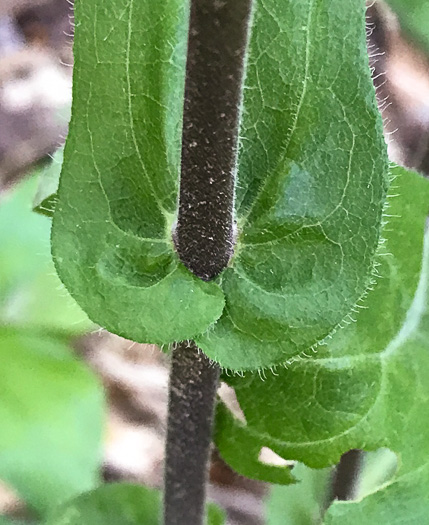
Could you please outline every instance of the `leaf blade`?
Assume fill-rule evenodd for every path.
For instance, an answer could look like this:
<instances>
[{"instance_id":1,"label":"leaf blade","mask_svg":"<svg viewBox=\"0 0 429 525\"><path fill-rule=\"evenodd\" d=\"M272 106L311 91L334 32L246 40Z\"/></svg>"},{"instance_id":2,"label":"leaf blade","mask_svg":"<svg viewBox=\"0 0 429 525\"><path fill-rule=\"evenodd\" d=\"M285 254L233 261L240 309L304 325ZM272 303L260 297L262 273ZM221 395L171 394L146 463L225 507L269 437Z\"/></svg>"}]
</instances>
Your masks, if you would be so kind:
<instances>
[{"instance_id":1,"label":"leaf blade","mask_svg":"<svg viewBox=\"0 0 429 525\"><path fill-rule=\"evenodd\" d=\"M278 369L275 376L264 382L255 374L248 374L243 378L236 377L224 378L234 388L250 432L259 434L273 450L283 457L304 462L314 468L322 468L337 463L342 453L354 448L373 450L384 446L400 454L403 462L402 473L416 465L416 460L407 451L410 431L420 440L426 439L422 420L426 409L417 402L426 398L425 389L419 375L426 365L426 352L418 351L418 365L412 357L412 338L420 320L426 300L425 291L427 272L428 243L422 241L429 198L429 183L420 176L397 169L396 173L401 175L396 182L400 195L391 201L392 219L386 232L386 255L381 259L384 276L367 298L356 322L348 325L314 355L305 356L290 363L287 369ZM218 432L227 434L229 429L220 421ZM413 447L425 449L421 441ZM424 348L421 337L417 348ZM283 403L273 403L277 399L282 399Z\"/></svg>"},{"instance_id":2,"label":"leaf blade","mask_svg":"<svg viewBox=\"0 0 429 525\"><path fill-rule=\"evenodd\" d=\"M196 339L208 356L230 369L253 369L275 365L319 343L346 317L370 284L374 259L380 236L382 212L387 184L387 159L381 123L369 70L365 38L364 2L279 2L271 1L256 2L243 104L242 143L238 171L237 197L239 236L233 267L223 274L222 284L226 297L225 313L213 328Z\"/></svg>"},{"instance_id":3,"label":"leaf blade","mask_svg":"<svg viewBox=\"0 0 429 525\"><path fill-rule=\"evenodd\" d=\"M224 305L223 293L216 283L203 283L184 268L174 251L171 236L177 197L178 176L180 168L180 146L188 9L188 2L172 0L156 5L149 1L122 0L109 10L102 1L78 4L76 14L79 24L76 32L75 53L74 102L52 231L53 254L58 274L72 295L94 321L107 329L136 341L162 344L190 338L204 330L220 316ZM151 21L142 28L141 20ZM113 98L114 104L105 104Z\"/></svg>"}]
</instances>

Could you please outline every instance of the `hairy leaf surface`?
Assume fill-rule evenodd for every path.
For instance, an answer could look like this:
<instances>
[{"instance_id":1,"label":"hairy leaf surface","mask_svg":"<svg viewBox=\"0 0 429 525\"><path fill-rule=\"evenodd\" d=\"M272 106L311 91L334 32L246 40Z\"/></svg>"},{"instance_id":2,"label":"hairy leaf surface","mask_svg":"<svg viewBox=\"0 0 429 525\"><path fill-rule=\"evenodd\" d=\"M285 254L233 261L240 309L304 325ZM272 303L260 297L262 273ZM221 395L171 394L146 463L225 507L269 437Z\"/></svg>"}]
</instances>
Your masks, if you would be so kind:
<instances>
[{"instance_id":1,"label":"hairy leaf surface","mask_svg":"<svg viewBox=\"0 0 429 525\"><path fill-rule=\"evenodd\" d=\"M188 1L168 0L164 2L120 0L111 5L97 1L76 3L76 29L73 109L52 233L53 253L58 273L68 289L92 320L111 331L137 341L163 343L190 338L203 331L220 316L224 305L223 293L217 284L201 282L181 265L173 249L171 231L175 217L180 159L180 144L188 13Z\"/></svg>"},{"instance_id":2,"label":"hairy leaf surface","mask_svg":"<svg viewBox=\"0 0 429 525\"><path fill-rule=\"evenodd\" d=\"M209 356L228 368L239 369L266 367L280 362L318 343L347 315L369 285L374 254L378 244L382 209L385 195L387 166L381 125L369 72L365 38L364 2L352 0L282 2L266 0L256 1L245 86L238 172L237 203L239 238L233 267L224 273L221 283L227 300L224 314L212 330L197 338L198 344Z\"/></svg>"},{"instance_id":3,"label":"hairy leaf surface","mask_svg":"<svg viewBox=\"0 0 429 525\"><path fill-rule=\"evenodd\" d=\"M419 335L418 345L410 339L420 319L426 298L426 289L428 246L427 241L423 268L422 261L424 224L429 206L429 183L418 175L398 169L394 186L399 195L391 199L389 212L392 216L385 230L386 244L381 250L378 283L363 304L356 321L348 325L316 352L304 353L287 364L287 368L280 368L264 382L256 373L247 373L244 378L236 377L225 378L235 391L246 420L248 433L283 457L302 461L311 467L320 468L336 463L344 452L353 448L372 450L386 446L401 456L403 474L422 464L420 459L411 455L408 443L416 441L415 448L422 447L427 439L427 400L429 396L424 377L429 363L428 342ZM217 421L217 441L221 454L229 454L229 426L220 409Z\"/></svg>"},{"instance_id":4,"label":"hairy leaf surface","mask_svg":"<svg viewBox=\"0 0 429 525\"><path fill-rule=\"evenodd\" d=\"M426 373L429 369L429 231L425 238L425 249L423 265L419 286L405 323L401 331L384 352L385 359L383 368L384 376L380 397L384 397L384 416L383 427L386 433L386 444L399 455L399 466L396 474L376 491L360 501L347 503L335 502L328 511L324 521L325 525L339 525L345 522L351 525L360 525L363 521L385 525L409 525L429 523L427 510L429 505L428 489L429 485L429 434L428 430L429 414L429 390ZM426 191L426 202L429 202L428 192Z\"/></svg>"},{"instance_id":5,"label":"hairy leaf surface","mask_svg":"<svg viewBox=\"0 0 429 525\"><path fill-rule=\"evenodd\" d=\"M428 523L429 451L428 426L429 416L429 389L427 385L427 372L429 365L428 353L429 347L429 292L428 281L429 263L426 259L423 281L415 305L415 310L406 327L395 351L401 354L391 366L390 373L394 381L387 392L393 398L389 405L392 411L391 420L390 446L399 452L400 464L397 474L377 491L358 502L351 502L347 505L337 502L330 508L324 521L325 525L338 525L346 521L351 525L360 525L363 521L385 525L410 525ZM429 260L429 238L427 238L426 256ZM395 437L393 432L394 424L397 429ZM401 374L401 368L406 370Z\"/></svg>"},{"instance_id":6,"label":"hairy leaf surface","mask_svg":"<svg viewBox=\"0 0 429 525\"><path fill-rule=\"evenodd\" d=\"M119 0L112 9L99 0L77 3L73 110L53 228L53 252L59 276L90 318L112 331L137 341L163 343L194 337L205 352L224 367L253 370L280 362L322 341L349 312L370 284L373 261L378 242L387 180L387 162L380 118L376 105L366 52L364 3L353 0L307 0L297 1L255 0L245 78L237 180L236 208L238 236L235 258L216 282L202 283L180 264L172 246L171 231L176 216L188 7L187 2L172 0L155 4L149 1Z\"/></svg>"}]
</instances>

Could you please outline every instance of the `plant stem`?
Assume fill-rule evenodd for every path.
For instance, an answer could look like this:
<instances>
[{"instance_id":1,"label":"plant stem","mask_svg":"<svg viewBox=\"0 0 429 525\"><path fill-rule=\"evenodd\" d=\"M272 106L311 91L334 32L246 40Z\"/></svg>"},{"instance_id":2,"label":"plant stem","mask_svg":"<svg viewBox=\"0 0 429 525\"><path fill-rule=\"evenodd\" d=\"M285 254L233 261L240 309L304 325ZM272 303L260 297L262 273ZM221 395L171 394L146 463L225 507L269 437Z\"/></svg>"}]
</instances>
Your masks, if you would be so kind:
<instances>
[{"instance_id":1,"label":"plant stem","mask_svg":"<svg viewBox=\"0 0 429 525\"><path fill-rule=\"evenodd\" d=\"M219 367L211 363L193 342L181 342L173 348L169 390L169 411L167 432L164 498L164 525L199 525L204 522L207 469L211 440L215 399L219 378Z\"/></svg>"},{"instance_id":2,"label":"plant stem","mask_svg":"<svg viewBox=\"0 0 429 525\"><path fill-rule=\"evenodd\" d=\"M350 451L342 455L340 462L335 469L333 474L332 491L332 500L350 500L354 499L359 475L362 467L363 453L361 450L350 450Z\"/></svg>"},{"instance_id":3,"label":"plant stem","mask_svg":"<svg viewBox=\"0 0 429 525\"><path fill-rule=\"evenodd\" d=\"M176 248L180 258L187 268L200 278L207 281L214 278L226 268L233 253L234 237L234 193L239 121L240 117L244 66L248 37L252 0L192 0L188 46L183 123L182 157L178 219L175 235Z\"/></svg>"},{"instance_id":4,"label":"plant stem","mask_svg":"<svg viewBox=\"0 0 429 525\"><path fill-rule=\"evenodd\" d=\"M191 6L186 73L178 220L174 240L177 252L183 264L200 279L208 281L216 277L226 268L233 253L234 243L234 198L238 135L241 106L244 67L248 37L252 0L191 0ZM164 490L164 525L203 525L205 512L205 491L216 391L219 379L219 367L212 365L193 342L178 343L173 350L170 378L169 403Z\"/></svg>"}]
</instances>

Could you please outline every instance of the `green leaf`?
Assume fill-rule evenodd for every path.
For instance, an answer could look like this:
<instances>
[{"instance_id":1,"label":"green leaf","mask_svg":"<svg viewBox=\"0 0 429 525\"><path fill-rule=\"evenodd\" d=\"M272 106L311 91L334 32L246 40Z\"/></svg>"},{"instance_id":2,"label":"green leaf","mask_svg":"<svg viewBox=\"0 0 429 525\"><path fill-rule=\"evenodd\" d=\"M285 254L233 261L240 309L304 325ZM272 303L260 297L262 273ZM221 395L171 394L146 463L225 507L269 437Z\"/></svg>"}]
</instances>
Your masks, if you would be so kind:
<instances>
[{"instance_id":1,"label":"green leaf","mask_svg":"<svg viewBox=\"0 0 429 525\"><path fill-rule=\"evenodd\" d=\"M49 217L52 217L54 212L57 198L57 192L61 169L63 161L64 151L63 147L56 151L51 160L45 167L41 169L38 175L39 177L39 185L33 203L33 210L36 212Z\"/></svg>"},{"instance_id":2,"label":"green leaf","mask_svg":"<svg viewBox=\"0 0 429 525\"><path fill-rule=\"evenodd\" d=\"M273 486L266 508L267 525L318 525L322 523L324 515L330 503L333 471L331 468L321 469L310 469L299 462L293 469L294 476L296 476L298 483L292 486ZM388 449L381 449L375 452L368 452L364 454L364 463L359 476L358 491L361 497L377 490L394 476L397 465L397 456ZM364 513L359 525L363 523L373 523L368 520ZM374 523L380 523L377 519Z\"/></svg>"},{"instance_id":3,"label":"green leaf","mask_svg":"<svg viewBox=\"0 0 429 525\"><path fill-rule=\"evenodd\" d=\"M3 516L0 515L0 525L36 525L31 522L18 520L17 520Z\"/></svg>"},{"instance_id":4,"label":"green leaf","mask_svg":"<svg viewBox=\"0 0 429 525\"><path fill-rule=\"evenodd\" d=\"M321 523L323 512L327 504L329 495L331 476L331 469L326 469L318 470L310 469L301 464L297 464L293 470L299 482L296 485L284 487L280 486L273 486L271 490L271 494L267 504L267 525L315 525Z\"/></svg>"},{"instance_id":5,"label":"green leaf","mask_svg":"<svg viewBox=\"0 0 429 525\"><path fill-rule=\"evenodd\" d=\"M350 525L360 525L364 523L377 523L377 525L428 525L428 511L429 499L428 495L429 479L429 466L427 462L428 452L426 446L426 456L423 460L423 464L413 472L408 473L408 475L400 476L381 490L369 496L357 503L353 502L343 503L337 502L329 509L324 521L324 525L338 525L346 523Z\"/></svg>"},{"instance_id":6,"label":"green leaf","mask_svg":"<svg viewBox=\"0 0 429 525\"><path fill-rule=\"evenodd\" d=\"M31 205L37 183L35 177L20 183L18 187L4 196L0 203L0 261L0 324L10 324L79 333L93 326L82 311L64 289L56 274L51 258L49 244L50 222L46 217L38 216L31 211Z\"/></svg>"},{"instance_id":7,"label":"green leaf","mask_svg":"<svg viewBox=\"0 0 429 525\"><path fill-rule=\"evenodd\" d=\"M383 448L373 452L367 452L363 454L363 460L359 476L356 483L355 490L356 496L352 499L360 499L378 490L381 486L390 481L396 474L398 466L398 456L389 449Z\"/></svg>"},{"instance_id":8,"label":"green leaf","mask_svg":"<svg viewBox=\"0 0 429 525\"><path fill-rule=\"evenodd\" d=\"M0 478L16 490L26 503L43 514L50 507L98 484L99 469L101 465L101 449L103 402L102 389L89 370L72 356L70 350L60 340L28 331L20 331L0 327L0 360L1 364L0 385Z\"/></svg>"},{"instance_id":9,"label":"green leaf","mask_svg":"<svg viewBox=\"0 0 429 525\"><path fill-rule=\"evenodd\" d=\"M425 256L419 288L405 324L397 337L387 349L387 357L384 367L385 384L383 391L386 415L384 425L380 428L387 433L387 445L399 455L399 467L395 476L389 480L375 492L360 501L347 504L336 502L329 510L324 521L325 525L338 525L346 521L351 525L360 525L362 521L384 525L429 524L428 516L429 498L429 439L427 423L429 419L429 389L427 379L429 362L429 231L425 240Z\"/></svg>"},{"instance_id":10,"label":"green leaf","mask_svg":"<svg viewBox=\"0 0 429 525\"><path fill-rule=\"evenodd\" d=\"M246 425L237 420L223 403L219 403L217 407L216 416L216 421L214 433L214 441L223 458L231 467L242 475L247 477L256 479L270 483L283 484L287 485L295 483L296 479L291 473L290 466L282 466L272 465L261 462L259 457L262 447L271 445L266 437L254 432Z\"/></svg>"},{"instance_id":11,"label":"green leaf","mask_svg":"<svg viewBox=\"0 0 429 525\"><path fill-rule=\"evenodd\" d=\"M225 512L221 508L214 504L209 503L208 507L207 525L224 525L226 521L226 516Z\"/></svg>"},{"instance_id":12,"label":"green leaf","mask_svg":"<svg viewBox=\"0 0 429 525\"><path fill-rule=\"evenodd\" d=\"M161 495L158 491L149 489L141 486L128 484L108 484L88 493L81 495L74 500L60 507L50 516L45 525L159 525ZM223 513L213 505L209 505L209 512L208 525L223 525L224 521Z\"/></svg>"},{"instance_id":13,"label":"green leaf","mask_svg":"<svg viewBox=\"0 0 429 525\"><path fill-rule=\"evenodd\" d=\"M162 343L194 337L205 353L225 367L240 369L266 367L282 361L321 342L351 310L370 284L387 183L387 157L366 52L364 3L353 0L256 1L245 83L237 189L238 238L235 259L216 283L202 283L179 263L172 244L171 231L176 216L188 14L188 2L170 0L163 2L120 0L110 10L101 0L76 5L74 104L53 226L53 253L60 278L91 319L113 332L137 341Z\"/></svg>"},{"instance_id":14,"label":"green leaf","mask_svg":"<svg viewBox=\"0 0 429 525\"><path fill-rule=\"evenodd\" d=\"M84 494L56 509L48 519L45 525L159 525L159 511L161 500L160 493L137 485L123 484L107 484L93 491Z\"/></svg>"},{"instance_id":15,"label":"green leaf","mask_svg":"<svg viewBox=\"0 0 429 525\"><path fill-rule=\"evenodd\" d=\"M205 283L193 276L179 261L172 244L171 233L175 217L179 168L188 13L188 1L168 0L163 2L120 0L108 9L102 0L77 3L75 15L77 22L75 43L74 96L71 121L52 232L53 252L58 273L72 295L93 321L113 332L141 342L166 343L190 338L203 331L220 316L224 306L223 293L216 283Z\"/></svg>"},{"instance_id":16,"label":"green leaf","mask_svg":"<svg viewBox=\"0 0 429 525\"><path fill-rule=\"evenodd\" d=\"M265 1L256 1L245 86L238 178L237 201L239 236L233 267L224 273L222 283L226 298L225 313L214 328L195 340L209 357L232 369L253 369L277 364L318 344L345 318L370 284L374 256L379 240L381 217L387 181L387 160L381 124L369 71L365 37L364 1L348 0Z\"/></svg>"},{"instance_id":17,"label":"green leaf","mask_svg":"<svg viewBox=\"0 0 429 525\"><path fill-rule=\"evenodd\" d=\"M237 377L223 378L234 388L246 421L248 432L260 436L262 442L284 458L301 461L314 468L320 468L337 463L342 453L353 448L369 450L387 447L402 457L401 473L421 465L419 454L409 454L409 443L416 441L414 449L425 450L425 443L429 443L426 427L429 395L424 377L429 358L427 338L417 344L407 342L418 320L425 301L427 269L422 263L424 225L429 205L429 182L419 176L397 168L395 189L400 195L390 200L390 222L385 229L386 243L380 254L379 278L374 290L362 304L356 320L337 333L327 344L313 353L304 353L264 381L255 373L246 373L244 378ZM217 435L228 434L230 426L221 413L217 420ZM429 245L427 241L424 263L427 263ZM228 453L219 446L221 455ZM421 282L417 291L420 276Z\"/></svg>"},{"instance_id":18,"label":"green leaf","mask_svg":"<svg viewBox=\"0 0 429 525\"><path fill-rule=\"evenodd\" d=\"M400 19L401 26L407 31L410 37L414 40L429 54L429 5L427 0L387 0Z\"/></svg>"}]
</instances>

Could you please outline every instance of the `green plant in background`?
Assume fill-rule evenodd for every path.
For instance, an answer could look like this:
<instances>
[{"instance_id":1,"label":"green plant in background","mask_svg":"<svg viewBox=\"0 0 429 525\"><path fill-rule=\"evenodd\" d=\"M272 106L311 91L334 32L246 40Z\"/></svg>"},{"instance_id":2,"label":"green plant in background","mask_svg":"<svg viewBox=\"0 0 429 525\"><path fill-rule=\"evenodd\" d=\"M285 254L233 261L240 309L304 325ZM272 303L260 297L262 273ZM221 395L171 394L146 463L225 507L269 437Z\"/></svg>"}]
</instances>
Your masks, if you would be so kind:
<instances>
[{"instance_id":1,"label":"green plant in background","mask_svg":"<svg viewBox=\"0 0 429 525\"><path fill-rule=\"evenodd\" d=\"M49 251L50 222L48 218L35 215L31 210L31 204L38 182L33 178L22 183L14 193L2 200L0 207L0 249L1 253L0 280L0 352L2 367L0 378L0 478L14 488L27 504L35 517L43 517L53 505L99 485L100 480L101 446L103 415L103 396L101 387L87 368L73 356L68 345L70 337L84 332L92 326L85 315L61 288L61 284L54 271Z\"/></svg>"},{"instance_id":2,"label":"green plant in background","mask_svg":"<svg viewBox=\"0 0 429 525\"><path fill-rule=\"evenodd\" d=\"M429 202L429 182L400 168L391 169L388 205L388 162L366 52L364 2L332 0L211 2L207 0L153 2L117 0L112 8L97 0L77 3L73 110L58 194L53 183L60 162L49 167L35 201L36 209L50 216L55 208L52 231L54 261L61 280L92 321L126 338L173 348L164 502L164 524L203 523L205 466L211 435L211 421L218 376L235 391L245 423L220 401L217 405L213 438L223 458L240 474L277 484L267 507L268 525L335 523L426 523L429 393L425 380L429 334L427 272L428 243L423 238ZM53 510L46 524L159 523L159 494L122 484L97 488ZM70 485L47 501L39 501L46 482L61 488L47 470L46 480L36 485L24 462L18 478L0 473L42 516L49 506L95 486L95 479L78 480L70 468ZM354 486L355 503L333 502L331 467L350 449L376 450L385 447L399 459L396 471L388 450L369 455ZM66 311L60 308L40 321L29 312L24 318L55 333L56 359L64 354L64 366L82 367L64 353L57 331L71 326L55 319ZM293 468L262 463L259 452L266 446L283 458L302 462ZM6 347L24 345L36 357L39 343L5 332ZM9 284L1 306L6 324L14 317L13 285ZM63 453L74 465L98 444L76 438L84 450ZM52 339L44 339L40 364L43 374ZM222 516L210 509L209 523L222 523ZM34 222L46 230L47 218L34 216ZM37 273L26 290L39 290ZM10 356L12 370L4 375L8 382L17 366ZM78 398L88 412L89 400ZM73 315L82 316L73 304Z\"/></svg>"},{"instance_id":3,"label":"green plant in background","mask_svg":"<svg viewBox=\"0 0 429 525\"><path fill-rule=\"evenodd\" d=\"M388 0L388 3L399 17L401 25L407 32L411 39L415 40L422 48L427 53L429 53L429 4L424 0Z\"/></svg>"},{"instance_id":4,"label":"green plant in background","mask_svg":"<svg viewBox=\"0 0 429 525\"><path fill-rule=\"evenodd\" d=\"M124 484L115 484L105 485L91 492L81 495L73 501L59 507L49 518L46 525L61 525L65 523L69 525L81 525L85 523L96 525L116 525L120 523L124 525L158 525L161 512L161 498L159 492L136 485ZM208 525L223 525L225 517L223 512L214 505L208 505Z\"/></svg>"}]
</instances>

